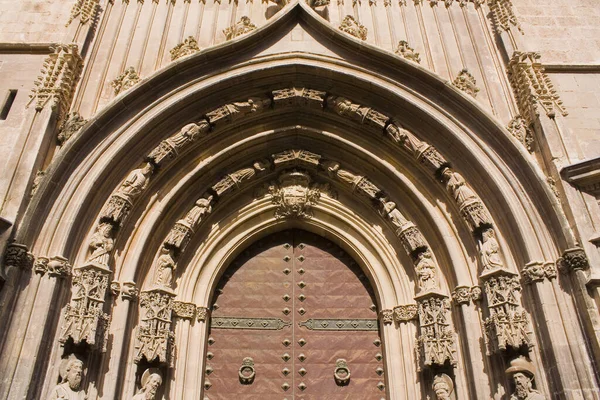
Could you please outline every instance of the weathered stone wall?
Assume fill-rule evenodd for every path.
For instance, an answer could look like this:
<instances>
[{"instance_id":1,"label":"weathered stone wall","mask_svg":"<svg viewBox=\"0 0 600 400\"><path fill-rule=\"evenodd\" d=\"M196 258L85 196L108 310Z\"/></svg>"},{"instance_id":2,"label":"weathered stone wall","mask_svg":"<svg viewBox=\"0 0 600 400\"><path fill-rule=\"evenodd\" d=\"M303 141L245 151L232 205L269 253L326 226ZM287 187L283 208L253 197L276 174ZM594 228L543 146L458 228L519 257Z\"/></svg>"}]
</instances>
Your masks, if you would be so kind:
<instances>
[{"instance_id":1,"label":"weathered stone wall","mask_svg":"<svg viewBox=\"0 0 600 400\"><path fill-rule=\"evenodd\" d=\"M60 42L63 38L65 30L65 24L68 20L73 1L25 0L14 1L6 0L0 0L0 43L4 42L21 43L43 43Z\"/></svg>"},{"instance_id":2,"label":"weathered stone wall","mask_svg":"<svg viewBox=\"0 0 600 400\"><path fill-rule=\"evenodd\" d=\"M525 41L529 50L542 52L545 63L575 64L580 63L600 63L600 3L596 0L513 0L517 16L525 34Z\"/></svg>"}]
</instances>

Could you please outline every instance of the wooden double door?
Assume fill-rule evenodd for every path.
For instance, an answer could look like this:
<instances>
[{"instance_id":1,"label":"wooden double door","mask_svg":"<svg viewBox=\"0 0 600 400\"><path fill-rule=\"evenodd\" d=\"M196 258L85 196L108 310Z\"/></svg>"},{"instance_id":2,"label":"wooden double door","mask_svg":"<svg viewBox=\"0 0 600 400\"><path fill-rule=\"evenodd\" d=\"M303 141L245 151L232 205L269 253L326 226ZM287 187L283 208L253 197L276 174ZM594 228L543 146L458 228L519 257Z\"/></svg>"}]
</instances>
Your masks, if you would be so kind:
<instances>
[{"instance_id":1,"label":"wooden double door","mask_svg":"<svg viewBox=\"0 0 600 400\"><path fill-rule=\"evenodd\" d=\"M379 332L376 303L368 279L354 261L335 244L317 235L301 230L289 230L271 235L251 245L228 267L214 294L208 339L203 399L239 400L326 399L330 400L353 399L385 399L385 379L382 344Z\"/></svg>"}]
</instances>

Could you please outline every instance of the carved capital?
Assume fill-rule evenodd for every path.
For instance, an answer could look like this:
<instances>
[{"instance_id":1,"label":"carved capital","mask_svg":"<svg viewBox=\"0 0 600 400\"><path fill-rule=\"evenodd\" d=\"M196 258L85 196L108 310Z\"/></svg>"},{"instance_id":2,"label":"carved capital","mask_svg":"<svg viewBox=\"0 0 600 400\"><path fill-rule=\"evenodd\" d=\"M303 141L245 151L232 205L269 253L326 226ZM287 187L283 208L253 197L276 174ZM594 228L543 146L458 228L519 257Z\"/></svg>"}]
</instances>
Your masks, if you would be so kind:
<instances>
[{"instance_id":1,"label":"carved capital","mask_svg":"<svg viewBox=\"0 0 600 400\"><path fill-rule=\"evenodd\" d=\"M589 261L583 249L579 247L576 247L565 250L563 254L562 259L560 263L567 271L572 272L580 270L585 270L589 269Z\"/></svg>"},{"instance_id":2,"label":"carved capital","mask_svg":"<svg viewBox=\"0 0 600 400\"><path fill-rule=\"evenodd\" d=\"M206 307L200 307L200 306L196 308L196 313L197 321L200 322L206 322L208 317L208 308Z\"/></svg>"},{"instance_id":3,"label":"carved capital","mask_svg":"<svg viewBox=\"0 0 600 400\"><path fill-rule=\"evenodd\" d=\"M457 286L452 293L452 299L457 305L468 304L472 301L480 300L481 295L481 288L478 286L469 287L471 286Z\"/></svg>"},{"instance_id":4,"label":"carved capital","mask_svg":"<svg viewBox=\"0 0 600 400\"><path fill-rule=\"evenodd\" d=\"M416 319L417 317L418 308L417 304L409 304L405 305L401 305L394 307L393 312L394 310L394 319L398 322L405 323Z\"/></svg>"},{"instance_id":5,"label":"carved capital","mask_svg":"<svg viewBox=\"0 0 600 400\"><path fill-rule=\"evenodd\" d=\"M138 295L138 290L136 286L135 282L130 281L126 281L122 283L121 288L121 296L122 300L133 301L135 301Z\"/></svg>"},{"instance_id":6,"label":"carved capital","mask_svg":"<svg viewBox=\"0 0 600 400\"><path fill-rule=\"evenodd\" d=\"M545 262L533 261L526 264L522 271L521 270L525 283L529 284L542 281L545 279L551 280L557 276L557 272L555 264L552 262Z\"/></svg>"},{"instance_id":7,"label":"carved capital","mask_svg":"<svg viewBox=\"0 0 600 400\"><path fill-rule=\"evenodd\" d=\"M28 269L32 268L34 260L33 254L28 251L28 247L22 244L14 243L14 242L7 245L4 256L4 261L5 267L14 267L22 269Z\"/></svg>"},{"instance_id":8,"label":"carved capital","mask_svg":"<svg viewBox=\"0 0 600 400\"><path fill-rule=\"evenodd\" d=\"M49 261L50 261L48 257L36 257L33 267L35 273L42 275L43 275L47 272L48 266Z\"/></svg>"},{"instance_id":9,"label":"carved capital","mask_svg":"<svg viewBox=\"0 0 600 400\"><path fill-rule=\"evenodd\" d=\"M47 264L47 269L48 275L52 277L63 278L71 275L71 269L72 269L71 265L65 257L59 256L55 256L51 258Z\"/></svg>"},{"instance_id":10,"label":"carved capital","mask_svg":"<svg viewBox=\"0 0 600 400\"><path fill-rule=\"evenodd\" d=\"M392 310L382 310L380 313L380 318L384 325L389 325L393 323L394 319L394 311Z\"/></svg>"},{"instance_id":11,"label":"carved capital","mask_svg":"<svg viewBox=\"0 0 600 400\"><path fill-rule=\"evenodd\" d=\"M178 301L173 301L173 312L174 316L183 319L193 320L195 316L196 312L196 308L195 304L191 303Z\"/></svg>"},{"instance_id":12,"label":"carved capital","mask_svg":"<svg viewBox=\"0 0 600 400\"><path fill-rule=\"evenodd\" d=\"M75 43L66 45L58 44L52 48L53 52L45 59L42 71L42 75L38 77L31 95L29 105L34 101L36 110L41 111L46 104L50 103L51 108L58 111L61 115L68 110L74 90L80 76L83 64L83 61L78 51L78 47Z\"/></svg>"}]
</instances>

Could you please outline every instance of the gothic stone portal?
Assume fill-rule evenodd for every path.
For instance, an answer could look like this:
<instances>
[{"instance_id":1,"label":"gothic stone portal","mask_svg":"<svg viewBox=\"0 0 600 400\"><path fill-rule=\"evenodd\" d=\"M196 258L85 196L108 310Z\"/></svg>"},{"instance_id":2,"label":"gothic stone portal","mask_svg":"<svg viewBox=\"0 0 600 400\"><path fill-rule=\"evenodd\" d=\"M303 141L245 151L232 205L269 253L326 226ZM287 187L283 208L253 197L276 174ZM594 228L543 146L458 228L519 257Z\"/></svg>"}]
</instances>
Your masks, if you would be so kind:
<instances>
[{"instance_id":1,"label":"gothic stone portal","mask_svg":"<svg viewBox=\"0 0 600 400\"><path fill-rule=\"evenodd\" d=\"M225 273L216 290L208 340L204 399L249 399L276 400L287 399L366 399L378 400L385 397L383 352L378 328L376 303L367 278L354 261L336 245L316 235L301 230L292 230L272 235L254 244L236 259Z\"/></svg>"}]
</instances>

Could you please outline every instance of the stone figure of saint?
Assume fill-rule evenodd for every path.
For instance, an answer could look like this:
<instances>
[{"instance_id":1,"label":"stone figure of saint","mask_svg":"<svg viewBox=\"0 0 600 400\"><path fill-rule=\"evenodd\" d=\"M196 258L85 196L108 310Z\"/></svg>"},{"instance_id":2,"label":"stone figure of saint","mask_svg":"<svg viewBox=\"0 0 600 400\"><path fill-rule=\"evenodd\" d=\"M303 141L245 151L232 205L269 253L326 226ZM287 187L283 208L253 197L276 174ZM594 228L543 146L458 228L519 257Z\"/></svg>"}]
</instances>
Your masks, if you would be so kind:
<instances>
[{"instance_id":1,"label":"stone figure of saint","mask_svg":"<svg viewBox=\"0 0 600 400\"><path fill-rule=\"evenodd\" d=\"M203 135L207 133L210 127L208 123L204 120L197 123L191 123L184 126L179 132L167 139L167 140L176 150L180 150L182 148L187 144L192 142L196 140Z\"/></svg>"},{"instance_id":2,"label":"stone figure of saint","mask_svg":"<svg viewBox=\"0 0 600 400\"><path fill-rule=\"evenodd\" d=\"M454 387L451 377L445 374L439 374L434 377L432 388L436 396L436 400L450 400Z\"/></svg>"},{"instance_id":3,"label":"stone figure of saint","mask_svg":"<svg viewBox=\"0 0 600 400\"><path fill-rule=\"evenodd\" d=\"M410 132L403 128L399 125L391 123L387 126L386 130L393 140L398 143L404 146L411 154L416 155L427 146L414 135Z\"/></svg>"},{"instance_id":4,"label":"stone figure of saint","mask_svg":"<svg viewBox=\"0 0 600 400\"><path fill-rule=\"evenodd\" d=\"M112 237L112 224L104 222L97 227L97 230L92 237L89 245L91 252L90 256L88 258L87 262L94 263L106 266L109 262L110 254L114 246L114 240Z\"/></svg>"},{"instance_id":5,"label":"stone figure of saint","mask_svg":"<svg viewBox=\"0 0 600 400\"><path fill-rule=\"evenodd\" d=\"M438 286L436 272L436 266L429 251L424 251L419 254L417 263L415 267L416 272L418 277L418 284L419 292L426 292L438 289Z\"/></svg>"},{"instance_id":6,"label":"stone figure of saint","mask_svg":"<svg viewBox=\"0 0 600 400\"><path fill-rule=\"evenodd\" d=\"M162 376L159 370L155 368L150 368L145 371L142 376L141 380L141 384L142 388L131 400L155 400L158 390L162 383Z\"/></svg>"},{"instance_id":7,"label":"stone figure of saint","mask_svg":"<svg viewBox=\"0 0 600 400\"><path fill-rule=\"evenodd\" d=\"M190 228L195 229L196 226L206 214L209 214L212 210L211 204L213 199L212 195L205 198L201 198L196 201L195 205L188 213L185 218L185 222Z\"/></svg>"},{"instance_id":8,"label":"stone figure of saint","mask_svg":"<svg viewBox=\"0 0 600 400\"><path fill-rule=\"evenodd\" d=\"M505 373L511 377L515 387L515 392L511 395L510 400L546 400L545 396L535 389L534 390L535 368L532 363L522 356L511 361L510 366Z\"/></svg>"},{"instance_id":9,"label":"stone figure of saint","mask_svg":"<svg viewBox=\"0 0 600 400\"><path fill-rule=\"evenodd\" d=\"M396 203L389 201L383 197L380 201L383 207L383 212L387 215L394 226L398 228L402 228L408 221L406 219L397 208Z\"/></svg>"},{"instance_id":10,"label":"stone figure of saint","mask_svg":"<svg viewBox=\"0 0 600 400\"><path fill-rule=\"evenodd\" d=\"M133 170L122 183L116 193L116 194L132 203L135 198L147 187L150 177L154 170L154 166L150 163L146 163L143 167Z\"/></svg>"},{"instance_id":11,"label":"stone figure of saint","mask_svg":"<svg viewBox=\"0 0 600 400\"><path fill-rule=\"evenodd\" d=\"M176 264L173 258L171 250L163 247L161 249L161 255L157 258L154 274L154 285L158 287L164 287L171 288L172 284L174 271L176 268Z\"/></svg>"},{"instance_id":12,"label":"stone figure of saint","mask_svg":"<svg viewBox=\"0 0 600 400\"><path fill-rule=\"evenodd\" d=\"M481 259L484 271L492 270L498 268L503 268L503 263L500 254L500 247L496 239L494 230L490 228L483 231L482 236L482 242L480 251Z\"/></svg>"},{"instance_id":13,"label":"stone figure of saint","mask_svg":"<svg viewBox=\"0 0 600 400\"><path fill-rule=\"evenodd\" d=\"M447 188L452 195L459 206L462 207L466 203L472 200L477 199L477 195L473 192L473 190L467 186L465 181L463 177L459 174L453 171L449 168L445 168L442 173L443 178L445 179Z\"/></svg>"},{"instance_id":14,"label":"stone figure of saint","mask_svg":"<svg viewBox=\"0 0 600 400\"><path fill-rule=\"evenodd\" d=\"M73 354L69 358L65 359L61 362L60 371L61 383L54 387L50 393L48 400L85 400L87 397L84 391L80 389L83 371L83 362L75 357Z\"/></svg>"}]
</instances>

